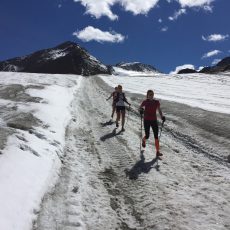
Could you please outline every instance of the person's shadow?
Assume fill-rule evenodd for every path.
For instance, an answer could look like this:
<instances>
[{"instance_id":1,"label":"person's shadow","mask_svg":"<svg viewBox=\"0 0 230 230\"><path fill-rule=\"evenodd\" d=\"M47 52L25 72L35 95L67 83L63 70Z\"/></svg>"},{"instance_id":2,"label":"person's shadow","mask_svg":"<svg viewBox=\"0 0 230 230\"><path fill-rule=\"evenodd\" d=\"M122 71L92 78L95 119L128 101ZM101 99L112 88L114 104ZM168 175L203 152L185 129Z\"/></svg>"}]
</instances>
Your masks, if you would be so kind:
<instances>
[{"instance_id":1,"label":"person's shadow","mask_svg":"<svg viewBox=\"0 0 230 230\"><path fill-rule=\"evenodd\" d=\"M159 159L155 158L151 161L147 162L145 162L145 158L143 154L144 151L142 151L140 155L140 158L142 158L138 161L136 163L130 170L126 169L125 172L127 177L129 177L129 179L134 179L134 180L138 179L139 174L144 173L149 173L150 170L155 167L158 172L159 170L158 160ZM156 164L154 167L155 162Z\"/></svg>"},{"instance_id":2,"label":"person's shadow","mask_svg":"<svg viewBox=\"0 0 230 230\"><path fill-rule=\"evenodd\" d=\"M122 131L121 130L117 132L117 130L115 127L112 132L104 135L105 136L100 137L101 142L102 141L106 141L105 140L116 136L122 133Z\"/></svg>"},{"instance_id":3,"label":"person's shadow","mask_svg":"<svg viewBox=\"0 0 230 230\"><path fill-rule=\"evenodd\" d=\"M102 127L108 126L111 125L112 125L116 122L112 121L112 119L103 123L100 123Z\"/></svg>"}]
</instances>

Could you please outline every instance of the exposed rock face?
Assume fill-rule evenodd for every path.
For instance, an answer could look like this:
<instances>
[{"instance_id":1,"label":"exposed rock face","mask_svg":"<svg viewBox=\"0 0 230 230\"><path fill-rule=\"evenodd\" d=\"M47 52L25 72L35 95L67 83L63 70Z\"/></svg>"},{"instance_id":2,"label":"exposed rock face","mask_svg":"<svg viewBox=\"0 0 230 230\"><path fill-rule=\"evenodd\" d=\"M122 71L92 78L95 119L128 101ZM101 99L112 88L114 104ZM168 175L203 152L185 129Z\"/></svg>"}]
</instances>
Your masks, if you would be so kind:
<instances>
[{"instance_id":1,"label":"exposed rock face","mask_svg":"<svg viewBox=\"0 0 230 230\"><path fill-rule=\"evenodd\" d=\"M222 67L225 66L225 67L230 65L230 57L227 57L223 59L219 62L218 62L216 66Z\"/></svg>"},{"instance_id":2,"label":"exposed rock face","mask_svg":"<svg viewBox=\"0 0 230 230\"><path fill-rule=\"evenodd\" d=\"M193 73L197 73L197 71L193 69L185 68L187 69L183 69L177 72L179 73L176 74L186 74Z\"/></svg>"},{"instance_id":3,"label":"exposed rock face","mask_svg":"<svg viewBox=\"0 0 230 230\"><path fill-rule=\"evenodd\" d=\"M198 72L203 73L215 73L227 71L230 71L230 57L227 57L221 60L221 61L217 63L217 65L210 67L205 67L200 71Z\"/></svg>"},{"instance_id":4,"label":"exposed rock face","mask_svg":"<svg viewBox=\"0 0 230 230\"><path fill-rule=\"evenodd\" d=\"M82 48L78 45L72 42L66 42L53 48L41 50L29 55L22 57L15 58L0 62L0 71L30 72L31 73L41 73L64 74L75 74L87 76L91 75L100 74L111 74L111 68L109 68L87 52L84 48Z\"/></svg>"},{"instance_id":5,"label":"exposed rock face","mask_svg":"<svg viewBox=\"0 0 230 230\"><path fill-rule=\"evenodd\" d=\"M122 62L117 64L116 63L116 67L119 67L124 69L129 70L140 72L159 72L156 68L150 65L144 64L139 62L135 62L127 63Z\"/></svg>"}]
</instances>

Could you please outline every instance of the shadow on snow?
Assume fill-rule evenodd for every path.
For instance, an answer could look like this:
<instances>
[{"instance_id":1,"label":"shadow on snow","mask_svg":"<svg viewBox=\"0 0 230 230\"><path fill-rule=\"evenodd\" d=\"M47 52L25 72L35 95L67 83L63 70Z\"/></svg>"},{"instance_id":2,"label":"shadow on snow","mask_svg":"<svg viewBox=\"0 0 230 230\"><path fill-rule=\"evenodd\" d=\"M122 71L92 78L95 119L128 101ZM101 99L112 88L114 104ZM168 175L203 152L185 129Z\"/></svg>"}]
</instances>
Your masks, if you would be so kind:
<instances>
[{"instance_id":1,"label":"shadow on snow","mask_svg":"<svg viewBox=\"0 0 230 230\"><path fill-rule=\"evenodd\" d=\"M125 172L127 177L129 177L129 179L134 179L134 180L138 179L139 174L144 173L149 173L149 172L152 168L156 168L157 171L159 171L158 159L156 158L155 157L152 161L146 162L145 163L145 158L143 154L144 151L142 151L140 157L141 159L138 161L136 163L130 170L126 169ZM156 164L154 167L155 162Z\"/></svg>"},{"instance_id":2,"label":"shadow on snow","mask_svg":"<svg viewBox=\"0 0 230 230\"><path fill-rule=\"evenodd\" d=\"M122 133L121 129L119 132L116 132L117 130L115 127L112 132L105 135L101 137L100 138L101 141L105 141L105 140L116 136Z\"/></svg>"},{"instance_id":3,"label":"shadow on snow","mask_svg":"<svg viewBox=\"0 0 230 230\"><path fill-rule=\"evenodd\" d=\"M116 123L111 120L107 121L103 123L100 123L102 127L109 126L110 125L114 125L112 124Z\"/></svg>"}]
</instances>

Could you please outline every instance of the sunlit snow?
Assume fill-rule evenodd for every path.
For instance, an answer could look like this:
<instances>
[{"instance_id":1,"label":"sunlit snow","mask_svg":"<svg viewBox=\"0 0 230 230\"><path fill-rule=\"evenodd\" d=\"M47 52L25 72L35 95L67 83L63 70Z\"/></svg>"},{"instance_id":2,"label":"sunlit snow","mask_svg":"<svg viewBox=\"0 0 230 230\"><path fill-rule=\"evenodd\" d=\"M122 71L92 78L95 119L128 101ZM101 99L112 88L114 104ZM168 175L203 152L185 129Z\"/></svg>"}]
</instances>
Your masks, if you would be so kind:
<instances>
[{"instance_id":1,"label":"sunlit snow","mask_svg":"<svg viewBox=\"0 0 230 230\"><path fill-rule=\"evenodd\" d=\"M155 225L160 229L168 229L172 226L179 229L222 229L230 224L228 218L230 210L227 201L229 197L229 179L228 167L223 163L216 163L215 158L222 162L227 153L228 140L224 137L219 139L213 134L213 140L219 141L223 150L211 155L216 145L214 141L204 142L201 136L196 144L204 145L211 152L202 149L199 155L190 147L171 136L175 126L185 132L199 132L195 129L190 131L190 124L185 124L180 120L182 126L173 123L177 118L175 114L168 118L162 139L162 147L165 152L161 172L152 171L141 175L139 180L133 181L126 176L124 169L131 169L141 160L139 154L139 130L140 121L135 107L127 114L126 130L123 134L115 131L115 125L109 123L111 108L110 102L106 102L110 89L104 82L113 87L119 84L123 86L124 91L137 94L142 94L144 99L147 89L153 89L157 98L182 103L193 107L225 114L230 114L230 73L214 75L196 74L181 75L149 74L123 70L115 67L115 75L99 75L102 86L94 81L94 77L86 78L74 75L18 73L0 72L0 111L1 143L0 158L0 230L30 230L39 213L44 211L44 220L40 223L47 224L46 228L42 224L38 230L54 229L67 224L66 229L79 227L79 229L121 229L121 225L131 229L149 229ZM62 191L61 195L57 194L58 204L55 199L48 201L49 214L40 207L45 193L58 182L56 193ZM145 152L146 164L153 158L152 140L149 139L148 148ZM33 126L27 130L23 129L28 114L28 124L32 118ZM22 127L13 127L16 118L23 121ZM69 178L60 177L61 165ZM68 127L71 135L67 137L67 126L71 120L72 125ZM70 216L62 215L66 208ZM206 151L212 158L206 157ZM185 136L194 140L193 136ZM49 219L53 214L55 219ZM6 135L8 140L3 140ZM67 223L62 218L67 218ZM132 98L128 98L132 104ZM146 228L141 226L151 226Z\"/></svg>"},{"instance_id":2,"label":"sunlit snow","mask_svg":"<svg viewBox=\"0 0 230 230\"><path fill-rule=\"evenodd\" d=\"M184 74L178 75L150 74L140 73L133 71L127 71L117 68L116 71L118 74L118 76L102 76L101 78L113 87L119 84L123 85L124 90L135 93L139 93L145 95L148 89L153 89L155 93L155 97L161 99L177 102L204 109L210 111L225 113L230 113L230 74L217 74L213 75L201 74Z\"/></svg>"}]
</instances>

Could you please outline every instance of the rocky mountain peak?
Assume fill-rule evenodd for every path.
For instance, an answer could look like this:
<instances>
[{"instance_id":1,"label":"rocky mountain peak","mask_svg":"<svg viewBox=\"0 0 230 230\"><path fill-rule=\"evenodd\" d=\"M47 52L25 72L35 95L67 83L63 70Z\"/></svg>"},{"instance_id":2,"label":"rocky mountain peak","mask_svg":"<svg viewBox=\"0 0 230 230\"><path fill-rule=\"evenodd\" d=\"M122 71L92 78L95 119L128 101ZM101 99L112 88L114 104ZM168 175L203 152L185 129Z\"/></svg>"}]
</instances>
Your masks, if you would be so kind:
<instances>
[{"instance_id":1,"label":"rocky mountain peak","mask_svg":"<svg viewBox=\"0 0 230 230\"><path fill-rule=\"evenodd\" d=\"M217 73L221 72L230 71L230 57L227 57L223 59L214 66L208 67L203 68L200 72L203 73Z\"/></svg>"},{"instance_id":2,"label":"rocky mountain peak","mask_svg":"<svg viewBox=\"0 0 230 230\"><path fill-rule=\"evenodd\" d=\"M230 57L227 57L223 59L219 62L218 62L216 66L221 66L219 67L223 66L230 65Z\"/></svg>"},{"instance_id":3,"label":"rocky mountain peak","mask_svg":"<svg viewBox=\"0 0 230 230\"><path fill-rule=\"evenodd\" d=\"M19 57L0 62L0 71L30 72L33 73L42 73L65 74L75 74L87 76L91 75L100 74L111 74L110 68L103 64L93 56L87 52L87 50L81 47L77 44L73 42L67 41L52 48L44 49L22 57Z\"/></svg>"}]
</instances>

